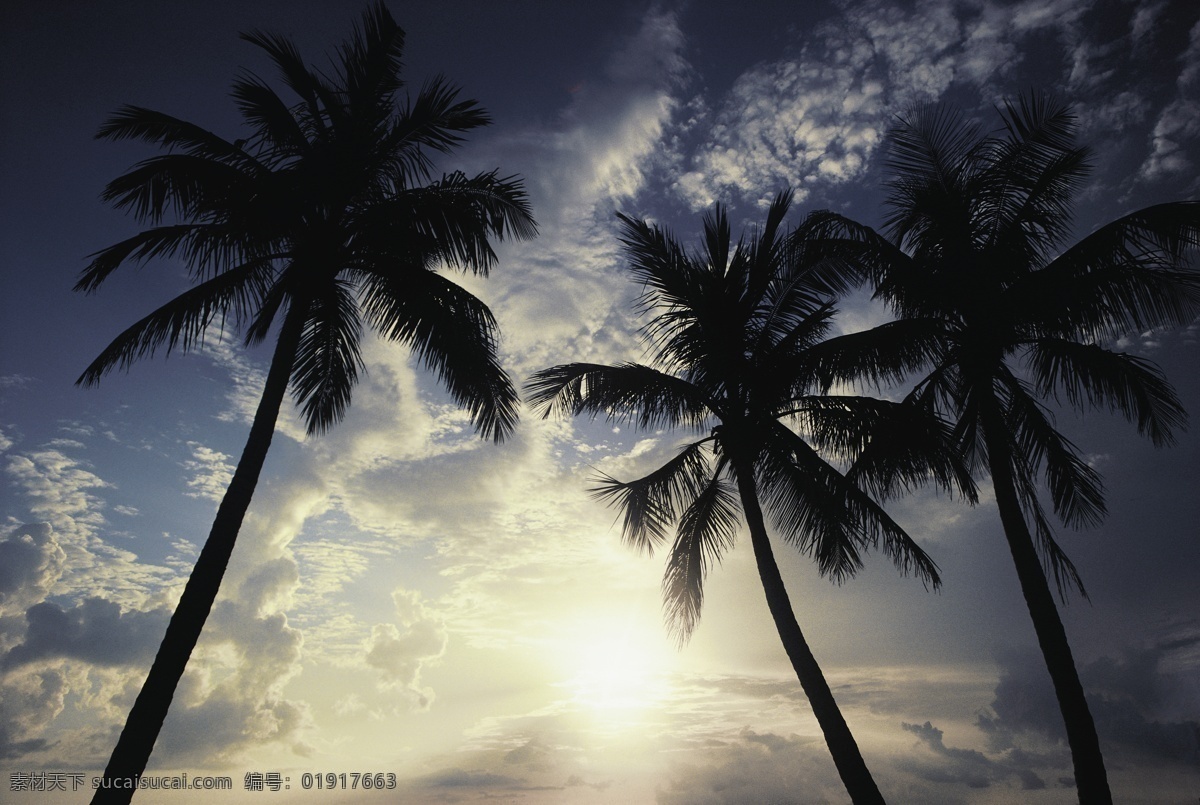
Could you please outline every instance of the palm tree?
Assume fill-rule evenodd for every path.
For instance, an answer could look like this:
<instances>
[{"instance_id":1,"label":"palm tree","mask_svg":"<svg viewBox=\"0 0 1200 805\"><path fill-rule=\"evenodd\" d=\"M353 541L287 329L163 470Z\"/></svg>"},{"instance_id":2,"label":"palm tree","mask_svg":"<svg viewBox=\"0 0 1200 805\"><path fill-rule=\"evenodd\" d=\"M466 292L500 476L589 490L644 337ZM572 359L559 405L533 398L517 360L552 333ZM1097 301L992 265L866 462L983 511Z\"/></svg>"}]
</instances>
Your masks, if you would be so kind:
<instances>
[{"instance_id":1,"label":"palm tree","mask_svg":"<svg viewBox=\"0 0 1200 805\"><path fill-rule=\"evenodd\" d=\"M267 453L282 403L290 386L311 436L342 419L362 364L359 347L364 321L385 338L408 345L468 411L481 435L501 442L516 424L518 395L498 360L494 317L483 303L437 271L443 266L485 275L496 260L488 238L530 238L537 232L520 180L486 173L472 177L456 172L433 180L431 155L453 151L465 132L490 123L484 111L441 78L427 83L413 99L400 101L403 33L382 3L372 6L339 52L331 74L308 68L290 40L257 31L242 37L266 52L297 99L291 104L253 74L238 78L231 91L249 130L233 143L192 123L140 107L123 107L99 130L98 138L142 140L168 149L168 153L147 159L107 185L102 198L131 213L149 229L94 254L75 289L93 292L120 265L160 257L182 257L196 285L125 330L85 370L78 383L93 386L107 372L154 353L158 347L193 349L213 325L236 324L249 346L276 334L271 364L246 445L208 537L105 772L105 785L127 785L142 774L180 679L212 606ZM133 789L101 787L93 802L128 802Z\"/></svg>"},{"instance_id":2,"label":"palm tree","mask_svg":"<svg viewBox=\"0 0 1200 805\"><path fill-rule=\"evenodd\" d=\"M1071 586L1087 596L1076 569L1056 542L1038 491L1043 474L1054 511L1066 526L1095 525L1106 513L1100 476L1055 425L1053 414L1040 400L1063 402L1076 409L1103 407L1129 418L1157 446L1168 444L1187 418L1172 388L1154 363L1101 345L1131 331L1191 321L1200 306L1200 275L1187 269L1187 251L1200 243L1200 202L1159 204L1121 217L1069 246L1071 202L1090 171L1089 150L1075 144L1075 120L1069 108L1043 95L1030 95L1002 108L1003 131L988 135L945 108L927 107L900 119L891 136L885 237L832 212L815 217L812 225L831 251L858 262L874 276L876 297L887 302L897 315L886 341L876 339L877 364L895 375L921 367L923 375L908 399L940 410L953 419L959 445L971 465L990 474L1002 525L1064 718L1081 803L1112 802L1099 742L1047 576L1052 573L1062 602Z\"/></svg>"},{"instance_id":3,"label":"palm tree","mask_svg":"<svg viewBox=\"0 0 1200 805\"><path fill-rule=\"evenodd\" d=\"M534 374L527 386L532 401L544 414L601 415L645 428L686 427L700 434L670 461L642 478L625 482L603 475L592 493L621 507L625 542L648 552L665 541L670 524L678 523L662 586L666 621L682 645L699 621L706 572L733 546L741 507L774 623L847 788L856 804L883 800L796 619L772 551L765 516L791 545L814 558L822 573L840 582L862 567L861 550L880 544L899 567L935 587L940 583L936 565L880 507L830 461L860 453L873 427L887 421L895 406L879 399L811 393L814 387L828 389L824 358L838 351L822 342L836 312L830 298L858 280L853 272L835 263L808 265L803 242L785 237L780 228L791 202L790 192L776 196L758 238L732 246L729 223L722 207L704 218L704 251L691 256L663 229L621 214L622 238L634 278L645 286L639 307L655 316L642 332L653 355L652 365L567 363ZM889 450L892 460L857 463L854 473L862 483L883 486L920 479L928 463L896 461L898 439ZM910 445L933 439L927 419L890 432L915 434Z\"/></svg>"}]
</instances>

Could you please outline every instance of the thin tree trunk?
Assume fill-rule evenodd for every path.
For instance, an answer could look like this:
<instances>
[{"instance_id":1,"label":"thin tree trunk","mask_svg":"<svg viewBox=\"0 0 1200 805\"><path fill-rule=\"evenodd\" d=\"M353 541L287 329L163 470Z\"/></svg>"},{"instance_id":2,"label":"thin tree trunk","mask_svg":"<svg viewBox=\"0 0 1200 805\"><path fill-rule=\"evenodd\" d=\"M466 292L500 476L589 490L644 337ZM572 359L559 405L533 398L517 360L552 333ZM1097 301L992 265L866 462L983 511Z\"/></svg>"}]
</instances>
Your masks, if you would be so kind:
<instances>
[{"instance_id":1,"label":"thin tree trunk","mask_svg":"<svg viewBox=\"0 0 1200 805\"><path fill-rule=\"evenodd\" d=\"M827 682L797 622L782 578L774 558L753 479L753 470L743 465L735 468L740 495L759 573L770 611L785 649L821 728L839 774L853 802L859 805L868 803L881 805L885 802L840 711Z\"/></svg>"},{"instance_id":2,"label":"thin tree trunk","mask_svg":"<svg viewBox=\"0 0 1200 805\"><path fill-rule=\"evenodd\" d=\"M104 777L91 802L95 805L125 804L129 802L143 773L170 706L175 691L213 605L267 454L290 377L303 322L302 311L293 308L285 318L262 394L245 447L229 486L220 504L211 530L171 619L149 674L139 693L104 773Z\"/></svg>"},{"instance_id":3,"label":"thin tree trunk","mask_svg":"<svg viewBox=\"0 0 1200 805\"><path fill-rule=\"evenodd\" d=\"M1009 447L1003 436L1003 424L998 411L992 410L984 426L990 472L1002 524L1025 599L1062 713L1072 757L1079 801L1085 805L1111 805L1112 799L1095 725L1082 688L1067 637L1045 574L1021 509L1014 478Z\"/></svg>"}]
</instances>

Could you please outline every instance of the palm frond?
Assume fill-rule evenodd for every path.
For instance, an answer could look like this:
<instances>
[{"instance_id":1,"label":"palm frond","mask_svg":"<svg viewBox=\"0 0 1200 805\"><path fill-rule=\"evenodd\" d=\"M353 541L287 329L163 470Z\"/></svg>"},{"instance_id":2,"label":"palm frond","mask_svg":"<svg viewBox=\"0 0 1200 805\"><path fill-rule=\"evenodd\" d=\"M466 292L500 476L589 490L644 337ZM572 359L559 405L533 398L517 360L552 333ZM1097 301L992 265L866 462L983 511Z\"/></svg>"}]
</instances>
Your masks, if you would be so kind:
<instances>
[{"instance_id":1,"label":"palm frond","mask_svg":"<svg viewBox=\"0 0 1200 805\"><path fill-rule=\"evenodd\" d=\"M1139 433L1149 437L1157 447L1174 443L1174 431L1186 428L1187 415L1177 395L1163 373L1154 363L1134 355L1110 351L1094 344L1082 344L1058 339L1039 339L1030 345L1027 357L1041 395L1057 397L1060 391L1069 403L1079 410L1085 406L1106 408L1136 422Z\"/></svg>"},{"instance_id":2,"label":"palm frond","mask_svg":"<svg viewBox=\"0 0 1200 805\"><path fill-rule=\"evenodd\" d=\"M1099 525L1106 513L1103 485L1099 473L1082 459L1076 446L1055 428L1051 415L1030 393L1026 385L1010 374L1002 375L1004 417L1012 441L1033 481L1038 479L1041 467L1045 467L1047 484L1057 514L1068 526Z\"/></svg>"},{"instance_id":3,"label":"palm frond","mask_svg":"<svg viewBox=\"0 0 1200 805\"><path fill-rule=\"evenodd\" d=\"M227 140L195 124L161 112L134 105L126 105L121 107L107 120L102 124L95 135L97 139L123 140L132 139L139 140L171 150L179 148L187 155L204 158L220 163L248 167L254 165L253 157Z\"/></svg>"},{"instance_id":4,"label":"palm frond","mask_svg":"<svg viewBox=\"0 0 1200 805\"><path fill-rule=\"evenodd\" d=\"M631 481L623 482L600 472L589 491L594 498L617 507L623 515L622 536L624 542L639 551L651 555L656 546L665 541L668 527L689 507L709 484L711 472L704 451L707 439L687 444L673 459L644 477Z\"/></svg>"},{"instance_id":5,"label":"palm frond","mask_svg":"<svg viewBox=\"0 0 1200 805\"><path fill-rule=\"evenodd\" d=\"M365 230L362 240L370 249L385 252L398 250L403 254L419 253L450 266L486 276L497 258L488 238L530 239L538 234L523 183L513 177L499 178L492 172L472 177L459 173L449 174L437 182L399 191L386 200L371 204L355 221Z\"/></svg>"},{"instance_id":6,"label":"palm frond","mask_svg":"<svg viewBox=\"0 0 1200 805\"><path fill-rule=\"evenodd\" d=\"M171 257L182 251L190 251L190 245L197 240L197 231L209 229L209 225L188 223L151 228L90 255L91 261L80 274L74 290L92 293L117 269L128 260L140 262L159 257Z\"/></svg>"},{"instance_id":7,"label":"palm frond","mask_svg":"<svg viewBox=\"0 0 1200 805\"><path fill-rule=\"evenodd\" d=\"M1019 291L1032 302L1031 318L1044 334L1090 337L1115 337L1164 325L1188 325L1200 312L1200 273L1189 265L1200 242L1200 200L1156 205L1134 212L1103 226L1068 249L1041 270L1033 273Z\"/></svg>"},{"instance_id":8,"label":"palm frond","mask_svg":"<svg viewBox=\"0 0 1200 805\"><path fill-rule=\"evenodd\" d=\"M380 152L384 159L383 166L387 173L398 186L409 186L428 179L433 164L428 151L446 153L462 142L462 133L490 124L491 119L474 100L458 100L459 89L443 78L437 77L426 82L415 99L408 103L390 125L380 144Z\"/></svg>"},{"instance_id":9,"label":"palm frond","mask_svg":"<svg viewBox=\"0 0 1200 805\"><path fill-rule=\"evenodd\" d=\"M949 339L944 322L936 318L906 318L887 322L870 329L829 338L814 344L806 351L805 358L810 362L817 387L824 393L836 382L864 382L876 386L901 383L919 369L939 364L947 352Z\"/></svg>"},{"instance_id":10,"label":"palm frond","mask_svg":"<svg viewBox=\"0 0 1200 805\"><path fill-rule=\"evenodd\" d=\"M668 629L679 646L686 644L699 621L703 603L704 583L710 569L720 562L724 553L733 547L739 522L739 507L736 491L722 480L719 471L714 473L708 484L681 514L676 538L669 556L662 583L663 609Z\"/></svg>"},{"instance_id":11,"label":"palm frond","mask_svg":"<svg viewBox=\"0 0 1200 805\"><path fill-rule=\"evenodd\" d=\"M938 415L932 398L914 390L900 404L880 400L879 418L871 424L868 440L855 457L845 476L876 499L882 501L898 494L906 493L931 481L940 489L958 493L972 505L978 501L978 492L972 476L972 468L963 455L952 427Z\"/></svg>"},{"instance_id":12,"label":"palm frond","mask_svg":"<svg viewBox=\"0 0 1200 805\"><path fill-rule=\"evenodd\" d=\"M710 415L707 401L693 384L645 365L629 363L613 366L585 363L573 363L552 367L535 373L525 385L532 406L545 418L554 415L576 415L603 416L611 420L632 422L643 428L671 427L681 425L700 428Z\"/></svg>"},{"instance_id":13,"label":"palm frond","mask_svg":"<svg viewBox=\"0 0 1200 805\"><path fill-rule=\"evenodd\" d=\"M241 38L265 51L275 65L284 83L302 102L302 112L297 116L306 137L309 141L322 139L327 128L321 100L323 91L319 78L309 69L295 44L283 36L257 30L240 34Z\"/></svg>"},{"instance_id":14,"label":"palm frond","mask_svg":"<svg viewBox=\"0 0 1200 805\"><path fill-rule=\"evenodd\" d=\"M837 583L843 582L863 567L861 551L879 546L902 573L915 575L922 583L937 589L941 583L937 565L871 497L821 457L802 439L777 423L772 429L772 438L765 443L755 470L765 494L765 506L783 537L816 561L819 571Z\"/></svg>"},{"instance_id":15,"label":"palm frond","mask_svg":"<svg viewBox=\"0 0 1200 805\"><path fill-rule=\"evenodd\" d=\"M1054 538L1053 529L1038 498L1036 482L1037 475L1033 467L1017 452L1013 452L1016 485L1018 496L1026 522L1032 521L1034 541L1044 566L1048 566L1061 602L1066 604L1071 588L1075 588L1086 601L1089 597L1081 577L1072 561Z\"/></svg>"},{"instance_id":16,"label":"palm frond","mask_svg":"<svg viewBox=\"0 0 1200 805\"><path fill-rule=\"evenodd\" d=\"M433 370L456 403L466 408L480 434L499 443L511 433L516 424L519 399L510 379L498 360L494 316L483 302L445 277L418 267L401 266L379 266L361 275L360 298L364 317L383 337L408 345L427 368Z\"/></svg>"},{"instance_id":17,"label":"palm frond","mask_svg":"<svg viewBox=\"0 0 1200 805\"><path fill-rule=\"evenodd\" d=\"M350 402L352 391L357 382L358 370L363 366L359 346L362 329L352 287L346 281L334 281L310 300L297 300L302 308L288 315L303 315L304 322L292 371L291 384L297 403L301 407L309 435L322 433L342 419Z\"/></svg>"},{"instance_id":18,"label":"palm frond","mask_svg":"<svg viewBox=\"0 0 1200 805\"><path fill-rule=\"evenodd\" d=\"M1019 255L1019 265L1040 265L1070 232L1072 200L1091 170L1089 149L1075 144L1076 117L1068 106L1047 93L1029 93L1021 97L1017 106L1005 101L1001 115L1008 137L991 141L984 160L986 177L980 180L981 225L990 230L986 246L1004 253Z\"/></svg>"},{"instance_id":19,"label":"palm frond","mask_svg":"<svg viewBox=\"0 0 1200 805\"><path fill-rule=\"evenodd\" d=\"M146 159L127 172L108 183L101 195L103 200L118 209L129 210L138 220L158 224L169 211L181 219L209 221L221 218L253 194L253 178L240 167L214 160L209 157L189 154L167 154Z\"/></svg>"},{"instance_id":20,"label":"palm frond","mask_svg":"<svg viewBox=\"0 0 1200 805\"><path fill-rule=\"evenodd\" d=\"M262 150L271 163L271 167L275 168L287 157L297 157L305 153L311 145L304 129L293 110L270 86L253 74L247 73L235 81L230 92L242 116L254 129L262 140Z\"/></svg>"},{"instance_id":21,"label":"palm frond","mask_svg":"<svg viewBox=\"0 0 1200 805\"><path fill-rule=\"evenodd\" d=\"M77 385L92 386L114 368L128 369L137 359L153 356L159 347L164 347L168 354L176 348L188 351L199 345L214 322L224 323L227 316L232 317L234 325L246 311L253 309L266 290L261 263L251 262L230 269L184 292L131 326L114 339L84 371L76 381Z\"/></svg>"},{"instance_id":22,"label":"palm frond","mask_svg":"<svg viewBox=\"0 0 1200 805\"><path fill-rule=\"evenodd\" d=\"M382 2L376 2L365 10L361 22L356 26L351 38L338 49L338 69L340 82L352 117L366 120L385 112L392 101L392 96L404 85L400 78L405 35Z\"/></svg>"}]
</instances>

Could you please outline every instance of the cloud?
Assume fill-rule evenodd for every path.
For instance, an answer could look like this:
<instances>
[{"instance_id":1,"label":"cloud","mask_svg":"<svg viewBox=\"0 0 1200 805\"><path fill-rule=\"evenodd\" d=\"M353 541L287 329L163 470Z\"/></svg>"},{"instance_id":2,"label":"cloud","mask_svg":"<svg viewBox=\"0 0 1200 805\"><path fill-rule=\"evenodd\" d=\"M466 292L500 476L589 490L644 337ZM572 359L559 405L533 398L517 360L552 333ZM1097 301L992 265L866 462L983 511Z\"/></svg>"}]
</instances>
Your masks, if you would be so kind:
<instances>
[{"instance_id":1,"label":"cloud","mask_svg":"<svg viewBox=\"0 0 1200 805\"><path fill-rule=\"evenodd\" d=\"M411 698L416 709L427 709L435 698L432 689L421 686L421 671L426 664L439 658L444 654L448 640L446 629L441 620L429 612L418 593L397 588L392 595L398 619L404 630L391 623L376 624L367 645L365 658L366 664L380 671L386 687L399 689Z\"/></svg>"},{"instance_id":2,"label":"cloud","mask_svg":"<svg viewBox=\"0 0 1200 805\"><path fill-rule=\"evenodd\" d=\"M1200 636L1191 635L1148 647L1127 649L1119 658L1101 657L1080 667L1080 674L1101 741L1120 745L1123 751L1163 761L1193 762L1200 747L1200 710L1193 709L1193 718L1182 718L1178 705L1190 700L1192 709L1200 706L1200 690L1195 683L1196 646L1200 646ZM1040 655L1009 654L1002 657L1002 672L989 713L980 714L978 723L998 749L1018 746L1025 732L1056 741L1066 740L1060 713ZM1186 674L1164 671L1166 660L1190 651L1192 658Z\"/></svg>"},{"instance_id":3,"label":"cloud","mask_svg":"<svg viewBox=\"0 0 1200 805\"><path fill-rule=\"evenodd\" d=\"M967 89L985 105L1004 93L1013 94L1023 89L1008 84L1023 62L1036 62L1042 84L1069 86L1073 101L1083 106L1092 120L1137 121L1146 111L1143 88L1113 83L1126 72L1117 68L1128 62L1131 45L1126 38L1089 37L1100 13L1079 0L1027 0L1017 3L940 0L923 4L919 13L885 0L863 0L842 4L838 14L799 34L789 55L751 67L738 78L727 96L717 102L710 129L692 151L687 169L676 181L676 193L695 210L731 194L763 204L783 185L794 187L798 201L865 176L895 115L917 104L963 98ZM1161 149L1172 154L1177 131L1190 130L1191 109L1181 102L1164 117Z\"/></svg>"},{"instance_id":4,"label":"cloud","mask_svg":"<svg viewBox=\"0 0 1200 805\"><path fill-rule=\"evenodd\" d=\"M201 498L219 502L223 497L233 476L235 466L229 462L230 456L214 450L194 441L190 441L186 443L192 452L192 458L183 462L183 467L194 475L187 482L188 491L183 493L190 497Z\"/></svg>"},{"instance_id":5,"label":"cloud","mask_svg":"<svg viewBox=\"0 0 1200 805\"><path fill-rule=\"evenodd\" d=\"M1200 746L1200 721L1181 716L1200 707L1200 691L1195 684L1200 636L1185 634L1148 648L1126 650L1120 658L1102 657L1079 667L1108 767L1110 780L1117 795L1146 789L1151 782L1165 799L1173 790L1166 781L1179 775L1162 776L1157 769L1181 771L1194 767ZM975 724L986 743L978 749L946 745L943 731L927 720L922 724L902 723L901 728L917 737L928 755L903 755L896 760L897 767L944 792L995 787L1006 789L1015 784L1023 790L1072 786L1071 760L1059 709L1040 653L1008 651L999 655L1000 673L991 705L978 713Z\"/></svg>"},{"instance_id":6,"label":"cloud","mask_svg":"<svg viewBox=\"0 0 1200 805\"><path fill-rule=\"evenodd\" d=\"M1022 790L1039 790L1046 787L1046 782L1033 770L1017 763L997 761L974 749L947 747L943 740L944 732L927 721L922 725L902 723L903 729L917 736L927 749L937 756L937 760L907 757L898 759L897 765L930 782L963 784L970 788L986 788L1011 776L1018 777ZM1020 756L1021 760L1027 760L1026 756Z\"/></svg>"},{"instance_id":7,"label":"cloud","mask_svg":"<svg viewBox=\"0 0 1200 805\"><path fill-rule=\"evenodd\" d=\"M5 470L28 500L29 511L36 517L50 523L61 537L59 542L76 543L84 541L106 521L100 512L104 502L93 492L113 486L72 458L57 449L38 449L25 454L9 455Z\"/></svg>"},{"instance_id":8,"label":"cloud","mask_svg":"<svg viewBox=\"0 0 1200 805\"><path fill-rule=\"evenodd\" d=\"M171 613L165 609L157 609L146 612L122 609L118 604L98 597L89 597L67 610L54 603L45 600L26 611L27 631L23 642L4 654L0 667L8 669L47 659L66 658L103 666L149 664L165 631Z\"/></svg>"},{"instance_id":9,"label":"cloud","mask_svg":"<svg viewBox=\"0 0 1200 805\"><path fill-rule=\"evenodd\" d=\"M553 128L525 130L491 142L491 160L529 165L524 171L541 233L535 242L503 245L495 278L487 284L466 282L491 303L501 326L506 361L519 376L563 360L611 359L637 351L626 312L632 289L618 270L619 256L614 209L630 205L647 188L650 178L670 165L676 154L663 140L681 110L680 89L690 69L683 56L686 45L677 14L656 6L640 18L637 29L617 43L603 73L581 85Z\"/></svg>"},{"instance_id":10,"label":"cloud","mask_svg":"<svg viewBox=\"0 0 1200 805\"><path fill-rule=\"evenodd\" d=\"M1149 183L1170 176L1194 172L1194 154L1200 138L1200 41L1200 20L1190 30L1188 49L1176 81L1176 96L1159 114L1151 135L1151 150L1139 172L1139 178Z\"/></svg>"},{"instance_id":11,"label":"cloud","mask_svg":"<svg viewBox=\"0 0 1200 805\"><path fill-rule=\"evenodd\" d=\"M53 531L55 541L64 554L61 574L55 582L54 594L70 598L81 598L101 589L113 601L128 608L144 609L153 598L157 604L175 597L178 579L171 569L140 561L135 554L114 545L101 537L109 525L103 513L107 502L99 493L115 486L95 473L86 465L57 449L37 449L25 453L9 454L4 470L24 499L29 518L45 521ZM91 432L86 428L72 426L83 437Z\"/></svg>"},{"instance_id":12,"label":"cloud","mask_svg":"<svg viewBox=\"0 0 1200 805\"><path fill-rule=\"evenodd\" d=\"M950 3L929 4L921 15L911 16L899 8L875 3L850 4L836 19L822 23L795 56L756 66L739 77L718 111L711 131L693 156L691 169L679 178L676 190L693 209L706 207L730 191L763 202L785 185L796 189L797 201L803 201L815 186L842 183L862 176L873 153L882 143L891 114L916 101L937 99L955 80L955 54L949 51L960 40L961 28ZM975 66L978 73L989 72L981 65Z\"/></svg>"},{"instance_id":13,"label":"cloud","mask_svg":"<svg viewBox=\"0 0 1200 805\"><path fill-rule=\"evenodd\" d=\"M301 670L303 637L282 612L271 611L273 603L285 598L298 579L296 568L286 558L257 567L232 594L217 601L179 687L155 751L153 762L160 765L188 763L207 766L244 755L247 750L280 743L302 757L312 752L306 738L313 722L307 704L285 697L284 688Z\"/></svg>"},{"instance_id":14,"label":"cloud","mask_svg":"<svg viewBox=\"0 0 1200 805\"><path fill-rule=\"evenodd\" d=\"M22 613L30 606L43 600L62 574L66 556L58 542L49 523L36 523L20 526L0 542L0 616L9 616Z\"/></svg>"},{"instance_id":15,"label":"cloud","mask_svg":"<svg viewBox=\"0 0 1200 805\"><path fill-rule=\"evenodd\" d=\"M754 802L767 802L788 805L842 801L846 793L828 756L828 750L822 741L755 731L747 728L727 740L720 746L701 754L704 762L679 764L657 794L657 805L730 805Z\"/></svg>"},{"instance_id":16,"label":"cloud","mask_svg":"<svg viewBox=\"0 0 1200 805\"><path fill-rule=\"evenodd\" d=\"M0 684L0 743L0 759L13 760L51 747L52 742L42 737L46 727L63 711L69 687L63 674L55 669L40 669L19 673L5 674Z\"/></svg>"}]
</instances>

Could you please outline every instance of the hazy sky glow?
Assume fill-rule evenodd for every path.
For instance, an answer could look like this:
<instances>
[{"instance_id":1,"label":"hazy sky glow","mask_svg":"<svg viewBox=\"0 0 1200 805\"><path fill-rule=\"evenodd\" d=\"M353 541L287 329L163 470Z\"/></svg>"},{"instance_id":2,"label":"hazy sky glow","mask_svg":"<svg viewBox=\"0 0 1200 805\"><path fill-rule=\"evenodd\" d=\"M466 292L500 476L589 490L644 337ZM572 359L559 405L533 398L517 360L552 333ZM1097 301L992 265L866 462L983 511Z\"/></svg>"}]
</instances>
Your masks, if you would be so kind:
<instances>
[{"instance_id":1,"label":"hazy sky glow","mask_svg":"<svg viewBox=\"0 0 1200 805\"><path fill-rule=\"evenodd\" d=\"M223 588L151 761L159 773L230 774L236 790L221 801L340 801L298 791L303 772L393 772L401 793L345 792L341 801L720 804L845 802L846 795L770 621L745 539L709 578L702 622L688 647L676 651L660 621L661 556L640 557L621 546L614 514L585 494L596 470L628 479L670 456L681 434L642 432L604 422L540 421L528 413L505 445L486 444L401 348L367 340L363 377L344 423L311 440L292 411L285 413ZM831 207L873 224L880 219L881 148L890 117L917 102L948 100L993 126L992 104L1035 86L1073 101L1097 168L1078 203L1077 232L1154 202L1200 197L1200 9L1187 0L932 0L919 17L897 2L659 3L451 2L388 4L408 35L407 76L412 85L443 72L496 119L440 167L522 174L543 234L529 243L506 245L490 280L463 279L499 317L505 365L518 382L554 362L638 360L641 350L615 233L615 211L654 218L694 243L701 212L718 199L731 204L734 226L752 225L780 187L796 187L796 211ZM91 134L125 102L171 112L236 140L237 111L225 93L240 67L275 76L237 32L259 28L292 36L312 62L341 42L362 8L330 0L180 3L46 0L0 11L0 277L0 800L79 802L88 795L9 794L11 772L101 770L149 664L242 447L270 353L216 332L200 354L157 356L86 391L71 383L112 336L186 286L182 268L167 261L117 275L93 298L70 292L87 254L132 234L136 224L97 200L104 183L152 152L136 144L96 142ZM875 555L857 579L835 588L790 549L776 548L800 620L883 793L893 802L1058 803L1075 799L1059 717L993 508L921 493L888 506L942 567L945 589L934 596ZM1061 534L1093 597L1067 606L1064 615L1119 802L1193 801L1200 793L1200 438L1195 424L1172 449L1156 451L1127 424L1100 413L1058 421L1105 476L1110 514L1100 529ZM1200 416L1198 325L1183 330L1127 334L1120 347L1161 363L1194 417ZM250 771L289 775L290 793L241 791ZM881 320L863 294L844 302L846 329ZM155 802L202 802L204 794L156 795Z\"/></svg>"}]
</instances>

